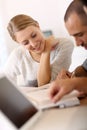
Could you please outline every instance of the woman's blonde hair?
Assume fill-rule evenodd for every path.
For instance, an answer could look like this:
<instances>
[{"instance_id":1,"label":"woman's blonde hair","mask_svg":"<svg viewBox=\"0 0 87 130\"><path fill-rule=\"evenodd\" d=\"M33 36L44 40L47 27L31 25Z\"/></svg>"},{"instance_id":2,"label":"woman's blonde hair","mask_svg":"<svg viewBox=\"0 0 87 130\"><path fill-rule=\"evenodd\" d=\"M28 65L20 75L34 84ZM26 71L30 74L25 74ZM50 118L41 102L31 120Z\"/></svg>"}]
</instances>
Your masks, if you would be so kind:
<instances>
[{"instance_id":1,"label":"woman's blonde hair","mask_svg":"<svg viewBox=\"0 0 87 130\"><path fill-rule=\"evenodd\" d=\"M38 22L29 16L28 15L20 14L21 15L17 15L12 18L8 24L7 29L10 35L15 42L16 40L15 33L24 29L29 26L33 25L34 26L38 26L39 25Z\"/></svg>"}]
</instances>

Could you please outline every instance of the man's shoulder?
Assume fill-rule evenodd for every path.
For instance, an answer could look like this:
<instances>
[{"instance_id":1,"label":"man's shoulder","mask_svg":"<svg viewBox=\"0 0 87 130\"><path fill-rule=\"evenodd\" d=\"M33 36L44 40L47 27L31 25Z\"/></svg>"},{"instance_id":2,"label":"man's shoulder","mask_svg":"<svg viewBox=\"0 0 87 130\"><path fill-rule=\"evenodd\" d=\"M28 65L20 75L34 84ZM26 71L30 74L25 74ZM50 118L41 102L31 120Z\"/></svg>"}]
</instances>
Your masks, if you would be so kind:
<instances>
[{"instance_id":1,"label":"man's shoulder","mask_svg":"<svg viewBox=\"0 0 87 130\"><path fill-rule=\"evenodd\" d=\"M82 66L85 67L83 68L87 70L87 58L83 63Z\"/></svg>"},{"instance_id":2,"label":"man's shoulder","mask_svg":"<svg viewBox=\"0 0 87 130\"><path fill-rule=\"evenodd\" d=\"M87 57L83 63L84 65L84 63L87 64Z\"/></svg>"}]
</instances>

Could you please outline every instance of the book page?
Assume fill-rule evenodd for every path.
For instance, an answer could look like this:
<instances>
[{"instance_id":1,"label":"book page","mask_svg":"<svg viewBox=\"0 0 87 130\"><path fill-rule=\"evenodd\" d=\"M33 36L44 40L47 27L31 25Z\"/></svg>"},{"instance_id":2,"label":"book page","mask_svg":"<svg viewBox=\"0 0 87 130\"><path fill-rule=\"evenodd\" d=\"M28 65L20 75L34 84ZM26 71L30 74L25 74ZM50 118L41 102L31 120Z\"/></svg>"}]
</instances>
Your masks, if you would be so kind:
<instances>
[{"instance_id":1,"label":"book page","mask_svg":"<svg viewBox=\"0 0 87 130\"><path fill-rule=\"evenodd\" d=\"M37 91L32 91L27 94L27 97L35 104L33 105L37 105L35 106L41 109L43 109L53 107L67 107L77 105L81 104L80 103L79 99L77 98L78 92L79 91L74 91L69 94L65 95L61 100L56 103L53 103L50 99L48 95L48 92L49 88L47 87L39 89L35 90Z\"/></svg>"}]
</instances>

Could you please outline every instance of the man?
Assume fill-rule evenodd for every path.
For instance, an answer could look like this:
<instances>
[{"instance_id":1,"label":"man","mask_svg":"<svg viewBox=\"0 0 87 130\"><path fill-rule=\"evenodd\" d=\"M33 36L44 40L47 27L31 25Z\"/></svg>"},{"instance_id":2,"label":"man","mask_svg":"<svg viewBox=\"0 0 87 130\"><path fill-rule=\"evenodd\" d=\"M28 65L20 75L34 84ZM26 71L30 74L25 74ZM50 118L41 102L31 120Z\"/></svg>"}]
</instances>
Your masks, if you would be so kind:
<instances>
[{"instance_id":1,"label":"man","mask_svg":"<svg viewBox=\"0 0 87 130\"><path fill-rule=\"evenodd\" d=\"M62 70L55 81L51 83L51 85L49 93L50 97L53 102L55 102L59 100L66 94L70 92L75 89L81 91L79 92L87 93L87 58L82 65L82 66L77 67L73 73L67 72L69 71ZM76 44L77 46L81 46L85 48L86 50L87 48L87 0L74 0L74 2L73 0L67 9L64 17L65 25L70 35L71 35L75 38Z\"/></svg>"}]
</instances>

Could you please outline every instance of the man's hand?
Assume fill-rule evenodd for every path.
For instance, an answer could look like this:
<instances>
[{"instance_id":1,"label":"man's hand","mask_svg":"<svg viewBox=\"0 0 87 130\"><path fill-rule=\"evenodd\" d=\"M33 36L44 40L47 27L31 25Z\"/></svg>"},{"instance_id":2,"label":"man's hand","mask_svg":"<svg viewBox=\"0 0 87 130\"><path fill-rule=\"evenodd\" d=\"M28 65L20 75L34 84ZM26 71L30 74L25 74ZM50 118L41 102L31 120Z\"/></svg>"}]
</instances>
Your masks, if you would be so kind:
<instances>
[{"instance_id":1,"label":"man's hand","mask_svg":"<svg viewBox=\"0 0 87 130\"><path fill-rule=\"evenodd\" d=\"M52 101L55 102L59 101L63 96L67 94L73 90L74 90L73 77L72 79L68 78L66 79L57 79L51 83L49 93L49 95Z\"/></svg>"}]
</instances>

